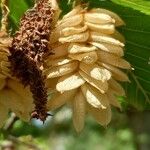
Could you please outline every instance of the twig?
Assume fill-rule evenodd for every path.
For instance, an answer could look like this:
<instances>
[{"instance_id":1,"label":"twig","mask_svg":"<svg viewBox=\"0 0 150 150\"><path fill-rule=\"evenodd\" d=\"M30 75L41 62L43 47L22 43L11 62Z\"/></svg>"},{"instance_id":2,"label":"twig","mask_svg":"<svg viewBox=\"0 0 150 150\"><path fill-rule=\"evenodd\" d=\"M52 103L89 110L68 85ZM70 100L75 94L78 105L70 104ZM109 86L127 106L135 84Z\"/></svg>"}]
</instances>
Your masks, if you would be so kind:
<instances>
[{"instance_id":1,"label":"twig","mask_svg":"<svg viewBox=\"0 0 150 150\"><path fill-rule=\"evenodd\" d=\"M8 20L9 10L7 6L8 0L1 0L1 4L2 14L1 27L1 31L2 31L6 33L7 33Z\"/></svg>"},{"instance_id":2,"label":"twig","mask_svg":"<svg viewBox=\"0 0 150 150\"><path fill-rule=\"evenodd\" d=\"M14 124L18 119L17 117L13 112L10 117L7 121L3 128L3 130L8 132L9 131L11 130Z\"/></svg>"},{"instance_id":3,"label":"twig","mask_svg":"<svg viewBox=\"0 0 150 150\"><path fill-rule=\"evenodd\" d=\"M11 135L10 136L9 134L8 139L15 143L24 145L25 146L35 150L42 150L40 148L35 145L22 141L15 137Z\"/></svg>"},{"instance_id":4,"label":"twig","mask_svg":"<svg viewBox=\"0 0 150 150\"><path fill-rule=\"evenodd\" d=\"M13 127L14 123L18 120L18 117L13 113L11 113L11 115L9 119L7 121L3 128L4 131L6 131L7 135L6 139L13 142L14 143L21 144L32 149L36 150L40 150L40 148L39 148L35 145L22 141L12 135L9 134L9 132Z\"/></svg>"},{"instance_id":5,"label":"twig","mask_svg":"<svg viewBox=\"0 0 150 150\"><path fill-rule=\"evenodd\" d=\"M73 4L73 8L78 5L80 5L82 2L82 0L74 0Z\"/></svg>"},{"instance_id":6,"label":"twig","mask_svg":"<svg viewBox=\"0 0 150 150\"><path fill-rule=\"evenodd\" d=\"M11 141L4 140L3 143L2 141L0 145L1 149L2 150L16 150L16 148L15 144Z\"/></svg>"},{"instance_id":7,"label":"twig","mask_svg":"<svg viewBox=\"0 0 150 150\"><path fill-rule=\"evenodd\" d=\"M131 72L130 71L131 75L136 83L138 88L139 88L145 97L146 101L149 103L150 103L149 97L148 96L143 88L139 82L136 76Z\"/></svg>"}]
</instances>

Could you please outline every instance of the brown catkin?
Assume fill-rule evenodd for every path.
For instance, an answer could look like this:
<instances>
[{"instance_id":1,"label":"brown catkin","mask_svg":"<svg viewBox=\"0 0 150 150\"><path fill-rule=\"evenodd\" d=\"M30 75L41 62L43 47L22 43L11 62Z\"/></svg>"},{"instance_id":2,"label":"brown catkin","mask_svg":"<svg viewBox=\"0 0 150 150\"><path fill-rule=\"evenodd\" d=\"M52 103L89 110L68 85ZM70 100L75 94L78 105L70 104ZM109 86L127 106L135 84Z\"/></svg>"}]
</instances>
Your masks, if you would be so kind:
<instances>
[{"instance_id":1,"label":"brown catkin","mask_svg":"<svg viewBox=\"0 0 150 150\"><path fill-rule=\"evenodd\" d=\"M42 74L43 62L45 56L49 54L48 48L48 44L49 36L51 32L51 27L52 19L54 12L54 11L51 6L49 0L39 0L32 9L28 10L24 15L21 20L19 31L17 31L14 37L11 48L10 49L11 56L9 58L12 67L11 68L13 75L14 76L20 79L20 80L23 84L25 86L29 85L30 87L31 93L32 91L35 106L35 110L31 113L31 118L36 118L41 120L44 122L46 119L48 115L46 107L47 101L47 91L45 87L45 81L44 83L45 78Z\"/></svg>"}]
</instances>

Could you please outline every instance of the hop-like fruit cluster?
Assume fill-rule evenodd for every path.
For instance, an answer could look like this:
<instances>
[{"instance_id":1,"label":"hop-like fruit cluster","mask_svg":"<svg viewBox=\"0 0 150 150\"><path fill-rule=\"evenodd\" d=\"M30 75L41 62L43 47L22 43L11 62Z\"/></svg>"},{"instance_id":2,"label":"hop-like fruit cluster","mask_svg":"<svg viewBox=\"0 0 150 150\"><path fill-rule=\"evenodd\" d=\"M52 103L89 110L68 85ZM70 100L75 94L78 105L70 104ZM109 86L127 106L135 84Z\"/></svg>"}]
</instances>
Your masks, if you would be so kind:
<instances>
[{"instance_id":1,"label":"hop-like fruit cluster","mask_svg":"<svg viewBox=\"0 0 150 150\"><path fill-rule=\"evenodd\" d=\"M128 77L121 69L131 69L130 64L125 60L121 57L124 55L124 38L115 28L124 24L124 23L119 16L112 12L104 9L94 9L88 10L79 6L78 6L63 17L57 24L55 28L52 32L50 39L50 44L53 50L54 55L48 57L48 58L45 62L45 74L48 78L47 83L51 89L52 88L51 84L55 85L56 91L48 102L48 109L52 110L57 108L69 102L71 104L73 112L73 123L77 131L81 131L84 126L84 121L86 113L90 113L102 126L106 126L110 122L111 118L111 105L117 107L121 107L119 103L116 98L116 96L122 96L126 94L121 86L117 81L129 81Z\"/></svg>"},{"instance_id":2,"label":"hop-like fruit cluster","mask_svg":"<svg viewBox=\"0 0 150 150\"><path fill-rule=\"evenodd\" d=\"M22 118L22 120L27 121L29 121L29 111L30 113L33 109L33 103L32 96L30 92L28 87L24 88L17 80L16 78L11 77L11 73L10 69L11 65L8 59L9 55L10 57L9 47L10 47L12 42L12 38L8 36L9 35L5 32L1 31L0 34L0 76L0 128L8 117L9 110L15 113L18 117Z\"/></svg>"}]
</instances>

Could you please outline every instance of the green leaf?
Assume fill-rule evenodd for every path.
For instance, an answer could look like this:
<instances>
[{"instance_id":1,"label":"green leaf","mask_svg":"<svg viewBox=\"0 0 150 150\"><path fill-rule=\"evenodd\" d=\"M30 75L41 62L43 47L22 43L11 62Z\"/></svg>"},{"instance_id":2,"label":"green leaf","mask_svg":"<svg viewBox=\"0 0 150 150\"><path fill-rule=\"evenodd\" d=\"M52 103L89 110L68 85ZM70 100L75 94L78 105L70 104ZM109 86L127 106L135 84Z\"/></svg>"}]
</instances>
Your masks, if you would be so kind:
<instances>
[{"instance_id":1,"label":"green leaf","mask_svg":"<svg viewBox=\"0 0 150 150\"><path fill-rule=\"evenodd\" d=\"M132 8L136 10L138 10L148 15L150 15L150 1L144 0L110 0L113 2L119 4L123 6L126 6Z\"/></svg>"},{"instance_id":2,"label":"green leaf","mask_svg":"<svg viewBox=\"0 0 150 150\"><path fill-rule=\"evenodd\" d=\"M124 20L126 24L127 25L120 28L119 27L119 31L125 36L126 40L126 45L125 56L127 60L131 63L133 68L135 68L135 70L131 72L129 72L129 76L131 81L131 83L126 83L125 86L127 97L126 96L126 101L133 106L139 109L150 109L150 41L149 43L150 35L150 16L144 14L139 11L134 10L125 6L122 6L114 3L110 1L94 1L90 0L90 7L102 7L117 13Z\"/></svg>"},{"instance_id":3,"label":"green leaf","mask_svg":"<svg viewBox=\"0 0 150 150\"><path fill-rule=\"evenodd\" d=\"M20 19L23 15L26 10L30 8L29 7L33 4L27 0L10 0L9 2L9 6L8 6L10 10L10 16L9 14L11 22L11 28L12 26L14 30L15 27L15 29L19 27L18 26L20 21Z\"/></svg>"}]
</instances>

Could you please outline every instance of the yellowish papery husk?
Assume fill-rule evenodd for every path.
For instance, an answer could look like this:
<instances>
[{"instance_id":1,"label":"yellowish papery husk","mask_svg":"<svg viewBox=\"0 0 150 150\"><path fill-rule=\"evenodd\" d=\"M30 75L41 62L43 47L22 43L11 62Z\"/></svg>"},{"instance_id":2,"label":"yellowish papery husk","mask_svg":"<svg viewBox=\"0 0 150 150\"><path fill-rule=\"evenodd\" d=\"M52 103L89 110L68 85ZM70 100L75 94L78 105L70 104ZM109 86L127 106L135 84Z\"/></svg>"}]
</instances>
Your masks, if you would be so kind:
<instances>
[{"instance_id":1,"label":"yellowish papery husk","mask_svg":"<svg viewBox=\"0 0 150 150\"><path fill-rule=\"evenodd\" d=\"M73 123L75 128L78 133L83 129L85 117L87 112L93 116L97 122L103 126L106 126L111 120L111 105L117 107L121 109L121 105L117 100L117 96L125 96L125 92L120 83L116 81L129 81L128 76L121 69L131 69L130 65L127 61L123 59L124 53L125 40L123 36L115 28L125 24L120 17L116 14L110 11L104 9L98 8L89 10L81 6L77 6L70 12L63 17L56 25L50 38L50 42L55 52L53 56L49 56L47 60L45 60L45 74L49 79L48 85L51 87L50 83L54 84L51 80L54 79L55 81L55 91L53 94L52 98L49 99L48 104L48 108L51 110L58 108L68 102L72 104L73 114Z\"/></svg>"},{"instance_id":2,"label":"yellowish papery husk","mask_svg":"<svg viewBox=\"0 0 150 150\"><path fill-rule=\"evenodd\" d=\"M0 104L0 128L3 126L8 116L8 114L9 110L7 106L6 106L1 103Z\"/></svg>"},{"instance_id":3,"label":"yellowish papery husk","mask_svg":"<svg viewBox=\"0 0 150 150\"><path fill-rule=\"evenodd\" d=\"M85 98L82 93L80 89L79 92L77 92L73 100L72 101L73 117L73 124L77 132L82 132L80 131L84 128L84 124L86 112L86 105Z\"/></svg>"},{"instance_id":4,"label":"yellowish papery husk","mask_svg":"<svg viewBox=\"0 0 150 150\"><path fill-rule=\"evenodd\" d=\"M11 76L10 67L10 63L8 60L8 56L10 56L9 49L8 49L11 44L12 39L6 35L0 38L0 102L2 107L1 110L1 118L0 123L1 121L0 128L8 117L8 112L11 111L15 113L18 117L25 121L29 121L30 119L30 115L33 110L33 102L31 92L29 95L29 88L28 90L28 94L26 88L24 88L24 86Z\"/></svg>"}]
</instances>

